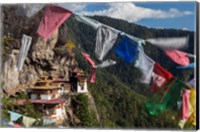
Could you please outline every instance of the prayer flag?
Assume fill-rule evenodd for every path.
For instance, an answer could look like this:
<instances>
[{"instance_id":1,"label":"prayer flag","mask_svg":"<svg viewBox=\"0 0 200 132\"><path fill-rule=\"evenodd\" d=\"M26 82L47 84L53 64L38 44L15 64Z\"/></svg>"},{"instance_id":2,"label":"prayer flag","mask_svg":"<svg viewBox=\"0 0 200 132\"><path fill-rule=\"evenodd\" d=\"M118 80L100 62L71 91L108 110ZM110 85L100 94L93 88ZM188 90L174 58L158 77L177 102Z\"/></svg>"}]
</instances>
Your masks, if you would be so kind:
<instances>
[{"instance_id":1,"label":"prayer flag","mask_svg":"<svg viewBox=\"0 0 200 132\"><path fill-rule=\"evenodd\" d=\"M129 38L125 36L124 38L118 45L115 49L115 53L125 60L127 64L128 63L129 64L135 61L138 56L139 51L138 50L138 45L132 42Z\"/></svg>"},{"instance_id":2,"label":"prayer flag","mask_svg":"<svg viewBox=\"0 0 200 132\"><path fill-rule=\"evenodd\" d=\"M190 87L196 88L195 83L196 85L196 79L194 78L188 82L187 85L192 86Z\"/></svg>"},{"instance_id":3,"label":"prayer flag","mask_svg":"<svg viewBox=\"0 0 200 132\"><path fill-rule=\"evenodd\" d=\"M136 62L138 63L135 63L135 67L139 68L142 73L142 78L141 76L140 82L147 84L149 84L151 81L152 76L154 67L154 63L155 63L152 59L145 54L143 48L140 48L139 52L139 56L137 61Z\"/></svg>"},{"instance_id":4,"label":"prayer flag","mask_svg":"<svg viewBox=\"0 0 200 132\"><path fill-rule=\"evenodd\" d=\"M43 124L46 125L51 125L56 123L56 121L55 120L47 119L43 119Z\"/></svg>"},{"instance_id":5,"label":"prayer flag","mask_svg":"<svg viewBox=\"0 0 200 132\"><path fill-rule=\"evenodd\" d=\"M37 31L38 34L46 40L61 26L63 22L69 18L71 16L72 12L68 10L58 6L54 5L49 5L51 6L48 6L44 13L43 19L41 21L39 27Z\"/></svg>"},{"instance_id":6,"label":"prayer flag","mask_svg":"<svg viewBox=\"0 0 200 132\"><path fill-rule=\"evenodd\" d=\"M162 112L166 107L174 107L172 106L176 105L177 101L179 100L181 96L180 97L181 91L182 89L188 87L185 84L180 81L176 79L176 80L171 81L171 82L164 86L165 87L169 87L169 89L167 93L165 91L165 88L161 88L163 89L161 90L146 101L145 106L146 111L151 115L155 116ZM160 93L162 93L165 92L164 96Z\"/></svg>"},{"instance_id":7,"label":"prayer flag","mask_svg":"<svg viewBox=\"0 0 200 132\"><path fill-rule=\"evenodd\" d=\"M12 122L8 122L2 118L1 117L1 122L2 124L1 123L0 125L2 125L3 123L4 126L9 126L13 127L13 123Z\"/></svg>"},{"instance_id":8,"label":"prayer flag","mask_svg":"<svg viewBox=\"0 0 200 132\"><path fill-rule=\"evenodd\" d=\"M96 65L96 68L103 68L111 66L116 64L116 61L114 61L110 59L104 61L100 64Z\"/></svg>"},{"instance_id":9,"label":"prayer flag","mask_svg":"<svg viewBox=\"0 0 200 132\"><path fill-rule=\"evenodd\" d=\"M79 15L75 15L76 20L78 20L78 21L88 25L90 26L96 30L98 29L98 28L101 24L95 20L91 19L88 17L83 16Z\"/></svg>"},{"instance_id":10,"label":"prayer flag","mask_svg":"<svg viewBox=\"0 0 200 132\"><path fill-rule=\"evenodd\" d=\"M91 69L90 78L90 83L94 83L96 79L96 69L94 68Z\"/></svg>"},{"instance_id":11,"label":"prayer flag","mask_svg":"<svg viewBox=\"0 0 200 132\"><path fill-rule=\"evenodd\" d=\"M190 94L190 101L191 107L190 112L191 114L188 120L188 121L192 123L192 125L196 126L196 93L195 89L192 88Z\"/></svg>"},{"instance_id":12,"label":"prayer flag","mask_svg":"<svg viewBox=\"0 0 200 132\"><path fill-rule=\"evenodd\" d=\"M166 107L166 103L162 101L164 100L163 99L166 94L166 89L167 89L172 85L174 81L170 81L161 88L160 89L157 93L154 94L150 97L149 97L145 103L145 109L150 115L155 116L162 112Z\"/></svg>"},{"instance_id":13,"label":"prayer flag","mask_svg":"<svg viewBox=\"0 0 200 132\"><path fill-rule=\"evenodd\" d=\"M190 90L185 89L182 96L182 120L187 120L189 118L190 114L189 112L191 111L190 108L191 110L190 106L191 108L190 103Z\"/></svg>"},{"instance_id":14,"label":"prayer flag","mask_svg":"<svg viewBox=\"0 0 200 132\"><path fill-rule=\"evenodd\" d=\"M24 116L23 117L23 123L25 127L31 127L36 120L36 119L30 117Z\"/></svg>"},{"instance_id":15,"label":"prayer flag","mask_svg":"<svg viewBox=\"0 0 200 132\"><path fill-rule=\"evenodd\" d=\"M94 68L103 68L116 64L116 61L114 61L110 59L106 60L101 63L97 65L96 66L95 62L91 59L89 54L85 53L82 52L83 57L85 58L90 65Z\"/></svg>"},{"instance_id":16,"label":"prayer flag","mask_svg":"<svg viewBox=\"0 0 200 132\"><path fill-rule=\"evenodd\" d=\"M171 38L157 38L147 39L146 41L152 44L153 45L157 46L159 48L164 49L162 50L171 49L186 49L188 46L189 37L175 37Z\"/></svg>"},{"instance_id":17,"label":"prayer flag","mask_svg":"<svg viewBox=\"0 0 200 132\"><path fill-rule=\"evenodd\" d=\"M180 128L184 128L186 122L188 122L193 125L196 126L196 107L195 103L196 105L195 97L196 99L195 95L195 91L192 87L190 90L184 90L184 92L182 98L183 105L182 106L182 118L179 122L179 126Z\"/></svg>"},{"instance_id":18,"label":"prayer flag","mask_svg":"<svg viewBox=\"0 0 200 132\"><path fill-rule=\"evenodd\" d=\"M101 62L103 59L113 46L115 42L117 39L119 31L116 30L107 26L103 25L101 25L100 27L99 25L97 32L96 39L95 54L98 60L99 59Z\"/></svg>"},{"instance_id":19,"label":"prayer flag","mask_svg":"<svg viewBox=\"0 0 200 132\"><path fill-rule=\"evenodd\" d=\"M153 81L150 89L152 93L153 92L154 93L159 91L161 88L162 87L169 81L173 78L173 75L169 72L163 68L163 67L156 63L154 65L153 73L152 78L153 76Z\"/></svg>"},{"instance_id":20,"label":"prayer flag","mask_svg":"<svg viewBox=\"0 0 200 132\"><path fill-rule=\"evenodd\" d=\"M124 36L128 36L127 37L135 42L137 42L138 46L141 47L143 45L145 45L145 40L141 39L131 35L127 34L124 32L120 32L120 35Z\"/></svg>"},{"instance_id":21,"label":"prayer flag","mask_svg":"<svg viewBox=\"0 0 200 132\"><path fill-rule=\"evenodd\" d=\"M178 66L175 68L182 69L184 70L185 69L192 69L196 68L196 67L195 63L192 63L186 66Z\"/></svg>"},{"instance_id":22,"label":"prayer flag","mask_svg":"<svg viewBox=\"0 0 200 132\"><path fill-rule=\"evenodd\" d=\"M116 64L116 62L110 59L102 62L102 63L96 66L95 62L91 59L89 54L85 53L82 52L83 57L87 60L88 63L92 66L90 76L90 82L93 83L95 82L96 78L96 68L103 68Z\"/></svg>"},{"instance_id":23,"label":"prayer flag","mask_svg":"<svg viewBox=\"0 0 200 132\"><path fill-rule=\"evenodd\" d=\"M180 120L178 124L178 125L180 128L184 128L184 126L186 122L186 120Z\"/></svg>"},{"instance_id":24,"label":"prayer flag","mask_svg":"<svg viewBox=\"0 0 200 132\"><path fill-rule=\"evenodd\" d=\"M89 54L85 53L82 52L83 57L84 57L91 66L94 67L96 66L95 62L91 59Z\"/></svg>"},{"instance_id":25,"label":"prayer flag","mask_svg":"<svg viewBox=\"0 0 200 132\"><path fill-rule=\"evenodd\" d=\"M16 123L14 123L14 127L19 128L22 126Z\"/></svg>"},{"instance_id":26,"label":"prayer flag","mask_svg":"<svg viewBox=\"0 0 200 132\"><path fill-rule=\"evenodd\" d=\"M10 115L10 120L13 121L17 121L20 117L21 119L22 115L15 112L9 111L8 112Z\"/></svg>"},{"instance_id":27,"label":"prayer flag","mask_svg":"<svg viewBox=\"0 0 200 132\"><path fill-rule=\"evenodd\" d=\"M3 125L8 126L8 122L4 119L1 118L1 122Z\"/></svg>"},{"instance_id":28,"label":"prayer flag","mask_svg":"<svg viewBox=\"0 0 200 132\"><path fill-rule=\"evenodd\" d=\"M24 34L23 33L22 43L18 57L17 68L18 66L18 71L21 71L23 67L24 62L26 57L32 41L32 37L28 36Z\"/></svg>"},{"instance_id":29,"label":"prayer flag","mask_svg":"<svg viewBox=\"0 0 200 132\"><path fill-rule=\"evenodd\" d=\"M167 106L169 107L171 106L172 108L181 97L181 91L183 88L187 88L188 86L181 81L177 79L176 78L175 83L173 83L173 84L169 89L169 90L166 94L165 98L164 99L165 102L167 102Z\"/></svg>"},{"instance_id":30,"label":"prayer flag","mask_svg":"<svg viewBox=\"0 0 200 132\"><path fill-rule=\"evenodd\" d=\"M190 58L196 59L196 55L195 55L188 53L187 52L187 56Z\"/></svg>"},{"instance_id":31,"label":"prayer flag","mask_svg":"<svg viewBox=\"0 0 200 132\"><path fill-rule=\"evenodd\" d=\"M182 66L185 66L189 65L190 61L187 55L187 53L177 50L165 50L165 54L173 61L178 64Z\"/></svg>"},{"instance_id":32,"label":"prayer flag","mask_svg":"<svg viewBox=\"0 0 200 132\"><path fill-rule=\"evenodd\" d=\"M14 127L14 123L11 121L9 122L8 123L9 126Z\"/></svg>"}]
</instances>

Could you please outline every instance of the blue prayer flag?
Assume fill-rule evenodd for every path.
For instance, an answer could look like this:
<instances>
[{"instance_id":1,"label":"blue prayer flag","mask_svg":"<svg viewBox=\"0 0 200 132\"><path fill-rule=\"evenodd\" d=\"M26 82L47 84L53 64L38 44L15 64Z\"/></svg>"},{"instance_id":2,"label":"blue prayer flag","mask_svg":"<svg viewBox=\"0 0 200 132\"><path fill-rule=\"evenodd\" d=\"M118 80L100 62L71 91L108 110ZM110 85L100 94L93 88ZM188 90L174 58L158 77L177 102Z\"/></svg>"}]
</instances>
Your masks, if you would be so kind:
<instances>
[{"instance_id":1,"label":"blue prayer flag","mask_svg":"<svg viewBox=\"0 0 200 132\"><path fill-rule=\"evenodd\" d=\"M125 62L129 64L135 61L138 56L139 52L138 47L138 45L132 42L129 38L125 36L124 38L115 49L115 53L125 60Z\"/></svg>"},{"instance_id":2,"label":"blue prayer flag","mask_svg":"<svg viewBox=\"0 0 200 132\"><path fill-rule=\"evenodd\" d=\"M43 125L48 125L55 124L57 122L55 120L45 119L43 121Z\"/></svg>"},{"instance_id":3,"label":"blue prayer flag","mask_svg":"<svg viewBox=\"0 0 200 132\"><path fill-rule=\"evenodd\" d=\"M5 120L1 118L1 123L6 126L8 125L8 122Z\"/></svg>"},{"instance_id":4,"label":"blue prayer flag","mask_svg":"<svg viewBox=\"0 0 200 132\"><path fill-rule=\"evenodd\" d=\"M7 122L5 119L1 118L1 123L5 126L12 126L13 128L13 122Z\"/></svg>"},{"instance_id":5,"label":"blue prayer flag","mask_svg":"<svg viewBox=\"0 0 200 132\"><path fill-rule=\"evenodd\" d=\"M195 63L192 63L186 66L178 66L175 68L180 69L192 69L196 67Z\"/></svg>"},{"instance_id":6,"label":"blue prayer flag","mask_svg":"<svg viewBox=\"0 0 200 132\"><path fill-rule=\"evenodd\" d=\"M196 79L194 78L188 82L187 85L192 86L190 87L196 88L196 84L195 86L196 82Z\"/></svg>"},{"instance_id":7,"label":"blue prayer flag","mask_svg":"<svg viewBox=\"0 0 200 132\"><path fill-rule=\"evenodd\" d=\"M17 121L21 116L22 118L22 115L11 111L8 111L8 112L10 115L10 120L13 121Z\"/></svg>"}]
</instances>

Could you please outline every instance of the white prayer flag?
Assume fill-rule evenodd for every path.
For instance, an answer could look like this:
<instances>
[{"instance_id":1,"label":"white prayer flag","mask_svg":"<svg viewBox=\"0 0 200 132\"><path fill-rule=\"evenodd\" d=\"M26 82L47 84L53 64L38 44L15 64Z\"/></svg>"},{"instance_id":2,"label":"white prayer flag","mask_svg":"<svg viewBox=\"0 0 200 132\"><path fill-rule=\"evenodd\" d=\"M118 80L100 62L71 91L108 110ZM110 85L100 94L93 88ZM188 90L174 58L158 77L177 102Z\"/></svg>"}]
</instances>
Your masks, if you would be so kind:
<instances>
[{"instance_id":1,"label":"white prayer flag","mask_svg":"<svg viewBox=\"0 0 200 132\"><path fill-rule=\"evenodd\" d=\"M22 121L25 127L31 127L36 120L35 118L27 117L28 116L23 116L23 121Z\"/></svg>"},{"instance_id":2,"label":"white prayer flag","mask_svg":"<svg viewBox=\"0 0 200 132\"><path fill-rule=\"evenodd\" d=\"M18 57L17 68L18 66L18 71L21 71L26 57L32 41L32 37L28 36L24 34L23 33L22 43L22 47L21 45L20 52Z\"/></svg>"},{"instance_id":3,"label":"white prayer flag","mask_svg":"<svg viewBox=\"0 0 200 132\"><path fill-rule=\"evenodd\" d=\"M113 59L109 59L104 61L100 64L96 65L96 68L103 68L111 66L116 64L116 61L111 60Z\"/></svg>"},{"instance_id":4,"label":"white prayer flag","mask_svg":"<svg viewBox=\"0 0 200 132\"><path fill-rule=\"evenodd\" d=\"M188 45L189 37L175 37L173 38L157 38L147 39L146 41L152 44L153 45L157 46L159 48L164 49L162 50L169 49L184 49L188 47Z\"/></svg>"},{"instance_id":5,"label":"white prayer flag","mask_svg":"<svg viewBox=\"0 0 200 132\"><path fill-rule=\"evenodd\" d=\"M109 26L102 25L98 28L97 32L96 41L95 54L98 60L99 59L101 62L105 56L113 46L115 42L117 39L119 31L116 30L112 28L107 27Z\"/></svg>"},{"instance_id":6,"label":"white prayer flag","mask_svg":"<svg viewBox=\"0 0 200 132\"><path fill-rule=\"evenodd\" d=\"M135 67L136 67L140 69L142 73L142 78L141 76L140 82L147 84L149 84L151 81L152 76L154 67L154 63L155 63L152 59L145 54L143 48L141 47L139 51L139 55L138 59L136 64L135 62Z\"/></svg>"}]
</instances>

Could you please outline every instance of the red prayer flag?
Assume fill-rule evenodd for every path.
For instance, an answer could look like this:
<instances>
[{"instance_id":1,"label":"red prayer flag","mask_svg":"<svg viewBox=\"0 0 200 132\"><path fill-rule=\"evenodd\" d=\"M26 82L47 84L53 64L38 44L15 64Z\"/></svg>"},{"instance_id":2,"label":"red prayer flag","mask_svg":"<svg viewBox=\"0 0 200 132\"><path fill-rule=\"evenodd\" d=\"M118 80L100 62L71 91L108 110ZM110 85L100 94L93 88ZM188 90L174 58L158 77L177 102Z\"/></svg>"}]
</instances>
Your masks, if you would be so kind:
<instances>
[{"instance_id":1,"label":"red prayer flag","mask_svg":"<svg viewBox=\"0 0 200 132\"><path fill-rule=\"evenodd\" d=\"M20 128L22 127L18 124L16 123L15 122L14 127L19 128Z\"/></svg>"},{"instance_id":2,"label":"red prayer flag","mask_svg":"<svg viewBox=\"0 0 200 132\"><path fill-rule=\"evenodd\" d=\"M190 109L189 111L190 107L189 109L190 105L189 107L190 103L190 90L184 90L184 92L182 96L182 120L187 120L188 119L190 115L189 116Z\"/></svg>"},{"instance_id":3,"label":"red prayer flag","mask_svg":"<svg viewBox=\"0 0 200 132\"><path fill-rule=\"evenodd\" d=\"M90 83L94 83L96 79L96 68L92 68L91 70L90 77Z\"/></svg>"},{"instance_id":4,"label":"red prayer flag","mask_svg":"<svg viewBox=\"0 0 200 132\"><path fill-rule=\"evenodd\" d=\"M82 52L83 57L87 60L88 63L92 66L90 74L90 83L94 83L96 79L96 67L95 69L96 65L95 62L91 59L89 54L85 53Z\"/></svg>"},{"instance_id":5,"label":"red prayer flag","mask_svg":"<svg viewBox=\"0 0 200 132\"><path fill-rule=\"evenodd\" d=\"M157 92L168 82L173 78L173 75L169 72L163 68L163 67L156 63L154 65L153 76L153 80L152 85L150 90L152 91L150 92Z\"/></svg>"},{"instance_id":6,"label":"red prayer flag","mask_svg":"<svg viewBox=\"0 0 200 132\"><path fill-rule=\"evenodd\" d=\"M46 40L55 32L55 30L59 28L63 22L69 18L71 16L72 12L68 10L58 6L54 5L49 5L51 6L48 6L44 13L44 16L41 22L40 23L39 27L37 31L38 34Z\"/></svg>"},{"instance_id":7,"label":"red prayer flag","mask_svg":"<svg viewBox=\"0 0 200 132\"><path fill-rule=\"evenodd\" d=\"M89 54L85 53L82 52L83 57L85 58L92 67L95 67L96 66L95 62L91 59Z\"/></svg>"},{"instance_id":8,"label":"red prayer flag","mask_svg":"<svg viewBox=\"0 0 200 132\"><path fill-rule=\"evenodd\" d=\"M190 64L189 57L188 59L187 53L177 50L165 50L165 54L176 63L182 66L186 66Z\"/></svg>"}]
</instances>

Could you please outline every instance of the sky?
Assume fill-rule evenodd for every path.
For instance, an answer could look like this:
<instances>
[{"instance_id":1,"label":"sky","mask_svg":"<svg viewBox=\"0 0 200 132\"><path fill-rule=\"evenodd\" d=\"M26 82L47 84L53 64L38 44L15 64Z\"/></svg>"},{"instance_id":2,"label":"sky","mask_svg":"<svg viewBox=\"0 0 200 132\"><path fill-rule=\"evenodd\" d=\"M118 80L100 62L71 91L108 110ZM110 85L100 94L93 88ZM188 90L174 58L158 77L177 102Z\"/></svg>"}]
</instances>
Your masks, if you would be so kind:
<instances>
[{"instance_id":1,"label":"sky","mask_svg":"<svg viewBox=\"0 0 200 132\"><path fill-rule=\"evenodd\" d=\"M66 8L78 14L91 16L95 15L108 16L113 18L122 19L127 21L131 23L135 23L143 26L155 28L170 28L186 30L195 31L195 24L196 18L195 20L196 12L196 3L194 2L131 2L129 3L79 3L81 4L73 3L74 4L64 3L60 4L61 6Z\"/></svg>"}]
</instances>

